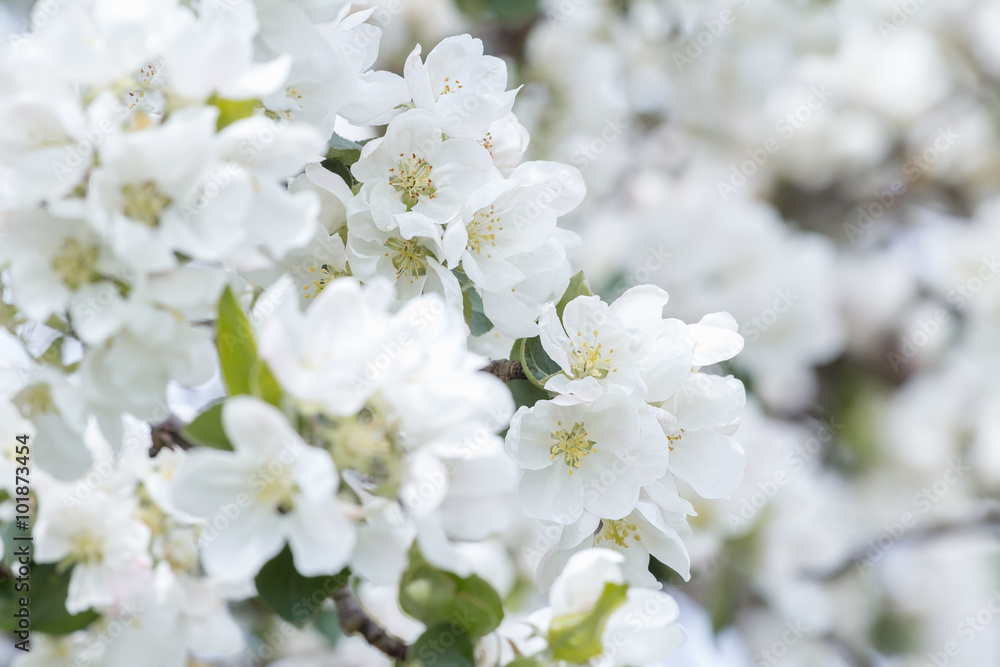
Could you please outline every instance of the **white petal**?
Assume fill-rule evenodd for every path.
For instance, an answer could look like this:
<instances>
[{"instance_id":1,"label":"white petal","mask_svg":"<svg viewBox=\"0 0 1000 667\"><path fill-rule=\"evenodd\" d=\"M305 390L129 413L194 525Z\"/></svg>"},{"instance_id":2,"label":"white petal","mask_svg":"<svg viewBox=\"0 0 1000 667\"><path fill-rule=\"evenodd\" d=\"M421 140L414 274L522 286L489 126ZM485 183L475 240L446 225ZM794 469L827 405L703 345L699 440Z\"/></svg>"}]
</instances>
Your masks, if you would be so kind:
<instances>
[{"instance_id":1,"label":"white petal","mask_svg":"<svg viewBox=\"0 0 1000 667\"><path fill-rule=\"evenodd\" d=\"M713 364L733 358L743 349L744 343L743 337L738 333L738 325L734 317L725 311L704 316L698 324L688 325L688 328L695 340L695 346L694 365L699 367Z\"/></svg>"},{"instance_id":2,"label":"white petal","mask_svg":"<svg viewBox=\"0 0 1000 667\"><path fill-rule=\"evenodd\" d=\"M252 579L264 564L280 552L285 542L278 515L255 506L242 509L234 520L228 520L228 516L220 513L203 528L199 542L203 544L202 557L204 568L210 576L223 580L237 580Z\"/></svg>"},{"instance_id":3,"label":"white petal","mask_svg":"<svg viewBox=\"0 0 1000 667\"><path fill-rule=\"evenodd\" d=\"M255 397L247 396L234 396L228 400L223 408L222 417L223 426L236 452L248 454L256 458L272 458L284 451L306 446L299 435L291 426L282 412L273 406Z\"/></svg>"},{"instance_id":4,"label":"white petal","mask_svg":"<svg viewBox=\"0 0 1000 667\"><path fill-rule=\"evenodd\" d=\"M723 377L694 372L684 383L676 399L674 412L680 426L686 430L695 430L730 424L740 416L746 403L745 389L740 381L730 377Z\"/></svg>"},{"instance_id":5,"label":"white petal","mask_svg":"<svg viewBox=\"0 0 1000 667\"><path fill-rule=\"evenodd\" d=\"M239 459L234 453L204 449L199 449L192 452L179 464L174 476L173 497L175 505L184 512L200 517L209 517L218 512L223 505L235 503L241 494L249 495L250 478L255 469L251 462Z\"/></svg>"},{"instance_id":6,"label":"white petal","mask_svg":"<svg viewBox=\"0 0 1000 667\"><path fill-rule=\"evenodd\" d=\"M620 644L616 644L613 654L609 656L615 665L637 665L654 663L667 657L679 648L685 637L683 629L676 623L679 613L678 605L670 595L658 592L635 588L628 590L628 600L609 617L604 633L605 639L624 633L626 640Z\"/></svg>"},{"instance_id":7,"label":"white petal","mask_svg":"<svg viewBox=\"0 0 1000 667\"><path fill-rule=\"evenodd\" d=\"M284 517L290 546L293 554L296 569L304 576L314 576L338 573L347 563L353 550L356 539L356 531L354 525L345 515L335 499L331 498L326 502L306 502L298 505L292 513Z\"/></svg>"},{"instance_id":8,"label":"white petal","mask_svg":"<svg viewBox=\"0 0 1000 667\"><path fill-rule=\"evenodd\" d=\"M670 467L675 476L691 485L698 494L705 498L727 498L738 489L742 480L745 463L745 453L736 440L712 431L704 430L684 434L680 440L675 443L670 459Z\"/></svg>"},{"instance_id":9,"label":"white petal","mask_svg":"<svg viewBox=\"0 0 1000 667\"><path fill-rule=\"evenodd\" d=\"M564 465L558 465L542 470L528 470L524 472L519 487L519 492L522 509L529 516L565 524L571 523L579 519L584 509L584 498L583 481L578 470L572 475L568 474L571 469Z\"/></svg>"},{"instance_id":10,"label":"white petal","mask_svg":"<svg viewBox=\"0 0 1000 667\"><path fill-rule=\"evenodd\" d=\"M550 594L550 603L555 616L584 612L592 609L602 594L607 583L625 583L621 567L625 557L612 550L600 548L582 550L571 557L562 572L553 584Z\"/></svg>"}]
</instances>

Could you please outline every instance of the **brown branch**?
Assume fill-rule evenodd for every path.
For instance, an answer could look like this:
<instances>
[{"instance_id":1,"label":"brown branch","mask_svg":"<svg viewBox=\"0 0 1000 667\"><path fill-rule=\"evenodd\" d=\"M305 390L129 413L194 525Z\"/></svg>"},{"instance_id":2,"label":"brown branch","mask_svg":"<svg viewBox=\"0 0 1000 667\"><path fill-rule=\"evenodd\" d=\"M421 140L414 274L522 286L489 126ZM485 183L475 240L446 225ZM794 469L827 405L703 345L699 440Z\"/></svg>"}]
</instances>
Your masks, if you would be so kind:
<instances>
[{"instance_id":1,"label":"brown branch","mask_svg":"<svg viewBox=\"0 0 1000 667\"><path fill-rule=\"evenodd\" d=\"M833 633L829 633L820 637L835 649L852 667L873 667L874 663L866 654L841 637Z\"/></svg>"},{"instance_id":2,"label":"brown branch","mask_svg":"<svg viewBox=\"0 0 1000 667\"><path fill-rule=\"evenodd\" d=\"M409 647L404 643L389 634L368 616L348 582L333 594L340 626L345 634L359 634L372 646L393 659L405 662Z\"/></svg>"},{"instance_id":3,"label":"brown branch","mask_svg":"<svg viewBox=\"0 0 1000 667\"><path fill-rule=\"evenodd\" d=\"M982 529L1000 528L1000 510L992 510L974 518L960 521L940 523L911 531L907 534L893 540L893 543L918 544L949 536ZM867 554L870 548L866 546L860 548L845 561L827 572L805 572L807 577L820 581L832 581L848 573L856 564L867 561Z\"/></svg>"},{"instance_id":4,"label":"brown branch","mask_svg":"<svg viewBox=\"0 0 1000 667\"><path fill-rule=\"evenodd\" d=\"M159 424L151 425L152 446L150 448L148 456L153 457L163 448L172 448L189 449L193 447L193 444L183 437L182 432L185 427L184 423L174 415L170 415L165 421Z\"/></svg>"},{"instance_id":5,"label":"brown branch","mask_svg":"<svg viewBox=\"0 0 1000 667\"><path fill-rule=\"evenodd\" d=\"M495 360L481 370L496 376L505 383L509 382L516 379L527 379L520 362L507 360Z\"/></svg>"}]
</instances>

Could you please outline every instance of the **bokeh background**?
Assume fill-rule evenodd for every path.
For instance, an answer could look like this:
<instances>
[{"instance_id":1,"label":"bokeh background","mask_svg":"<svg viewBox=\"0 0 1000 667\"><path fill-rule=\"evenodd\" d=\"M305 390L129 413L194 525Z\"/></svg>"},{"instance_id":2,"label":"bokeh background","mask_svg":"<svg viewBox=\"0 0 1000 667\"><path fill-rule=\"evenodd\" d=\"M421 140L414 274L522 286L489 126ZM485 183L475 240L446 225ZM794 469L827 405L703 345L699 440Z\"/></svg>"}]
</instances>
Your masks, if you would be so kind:
<instances>
[{"instance_id":1,"label":"bokeh background","mask_svg":"<svg viewBox=\"0 0 1000 667\"><path fill-rule=\"evenodd\" d=\"M668 666L986 667L1000 664L1000 74L1000 3L996 0L386 0L371 19L385 30L380 67L399 72L414 42L428 50L445 36L468 32L483 39L487 52L504 58L520 91L515 111L532 136L528 158L564 161L581 169L589 188L585 204L562 222L581 236L572 258L602 296L612 299L634 284L653 282L671 293L668 315L695 322L706 312L729 310L739 322L747 347L730 368L748 387L749 408L737 436L747 451L746 481L731 500L700 504L694 526L692 580L657 571L682 598L690 641ZM23 30L30 1L3 4L0 31ZM339 666L366 665L365 658L347 658Z\"/></svg>"}]
</instances>

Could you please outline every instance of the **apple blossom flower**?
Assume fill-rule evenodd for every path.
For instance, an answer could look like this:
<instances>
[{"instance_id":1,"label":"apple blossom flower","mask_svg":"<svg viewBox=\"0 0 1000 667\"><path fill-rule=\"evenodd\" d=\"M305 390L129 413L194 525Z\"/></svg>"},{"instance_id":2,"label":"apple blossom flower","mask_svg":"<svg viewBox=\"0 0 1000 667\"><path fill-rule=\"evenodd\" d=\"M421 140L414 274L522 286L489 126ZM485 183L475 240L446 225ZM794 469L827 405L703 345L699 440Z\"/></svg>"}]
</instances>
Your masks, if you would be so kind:
<instances>
[{"instance_id":1,"label":"apple blossom flower","mask_svg":"<svg viewBox=\"0 0 1000 667\"><path fill-rule=\"evenodd\" d=\"M288 542L297 569L306 576L338 573L347 563L357 536L352 520L335 495L340 481L335 465L327 452L305 444L280 411L256 398L232 397L223 408L223 425L234 447L234 452L205 451L193 452L175 472L174 501L179 508L193 515L209 519L224 511L223 506L236 508L232 522L202 548L204 569L213 577L237 580L250 578Z\"/></svg>"}]
</instances>

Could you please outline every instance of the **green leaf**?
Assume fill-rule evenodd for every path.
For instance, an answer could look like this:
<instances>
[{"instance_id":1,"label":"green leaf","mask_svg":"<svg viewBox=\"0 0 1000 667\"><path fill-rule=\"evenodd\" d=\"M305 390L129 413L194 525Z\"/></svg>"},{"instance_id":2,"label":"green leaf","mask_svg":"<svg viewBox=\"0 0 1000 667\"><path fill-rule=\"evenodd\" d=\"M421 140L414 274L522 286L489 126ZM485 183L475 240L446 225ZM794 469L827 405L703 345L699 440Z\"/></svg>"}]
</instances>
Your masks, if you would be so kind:
<instances>
[{"instance_id":1,"label":"green leaf","mask_svg":"<svg viewBox=\"0 0 1000 667\"><path fill-rule=\"evenodd\" d=\"M403 576L400 585L399 602L404 612L428 626L443 625L454 626L474 640L489 633L499 625L503 617L502 601L497 593L486 581L475 575L463 578L453 573L440 570L425 561L415 544L410 551L410 566Z\"/></svg>"},{"instance_id":2,"label":"green leaf","mask_svg":"<svg viewBox=\"0 0 1000 667\"><path fill-rule=\"evenodd\" d=\"M19 601L21 597L30 597L30 627L32 631L58 635L71 633L84 628L100 617L91 609L72 616L65 608L71 574L71 569L58 573L56 564L30 563L30 592L15 591L16 579L8 579L0 585L0 629L12 632L18 630L15 615L21 607Z\"/></svg>"},{"instance_id":3,"label":"green leaf","mask_svg":"<svg viewBox=\"0 0 1000 667\"><path fill-rule=\"evenodd\" d=\"M248 117L252 115L257 107L258 103L257 99L241 100L234 100L226 99L213 95L208 101L208 103L217 107L220 112L217 121L217 131L237 121Z\"/></svg>"},{"instance_id":4,"label":"green leaf","mask_svg":"<svg viewBox=\"0 0 1000 667\"><path fill-rule=\"evenodd\" d=\"M61 335L56 338L40 356L39 360L48 365L58 368L63 368L63 347L65 340L65 336Z\"/></svg>"},{"instance_id":5,"label":"green leaf","mask_svg":"<svg viewBox=\"0 0 1000 667\"><path fill-rule=\"evenodd\" d=\"M320 610L325 600L331 596L348 581L350 571L346 569L336 575L315 577L304 577L295 568L292 554L287 544L280 553L262 567L255 580L258 594L262 601L283 619L300 628L304 627Z\"/></svg>"},{"instance_id":6,"label":"green leaf","mask_svg":"<svg viewBox=\"0 0 1000 667\"><path fill-rule=\"evenodd\" d=\"M548 378L560 372L562 368L546 354L539 337L527 339L520 339L514 343L511 360L520 361L526 377L535 385L543 387Z\"/></svg>"},{"instance_id":7,"label":"green leaf","mask_svg":"<svg viewBox=\"0 0 1000 667\"><path fill-rule=\"evenodd\" d=\"M429 628L422 634L409 650L408 667L475 667L474 646L472 639L467 635L460 632L456 633L450 624L441 624Z\"/></svg>"},{"instance_id":8,"label":"green leaf","mask_svg":"<svg viewBox=\"0 0 1000 667\"><path fill-rule=\"evenodd\" d=\"M484 313L482 297L474 287L470 287L463 292L463 304L465 319L470 328L470 331L473 336L478 336L486 333L493 329L494 325Z\"/></svg>"},{"instance_id":9,"label":"green leaf","mask_svg":"<svg viewBox=\"0 0 1000 667\"><path fill-rule=\"evenodd\" d=\"M335 610L327 608L323 608L313 619L313 624L316 629L322 636L328 640L331 645L335 645L344 635L339 623L339 617Z\"/></svg>"},{"instance_id":10,"label":"green leaf","mask_svg":"<svg viewBox=\"0 0 1000 667\"><path fill-rule=\"evenodd\" d=\"M68 323L55 314L49 316L45 323L46 326L64 334L68 333L69 328Z\"/></svg>"},{"instance_id":11,"label":"green leaf","mask_svg":"<svg viewBox=\"0 0 1000 667\"><path fill-rule=\"evenodd\" d=\"M557 314L561 320L565 308L568 303L579 296L593 296L594 294L590 287L586 277L582 271L571 277L569 285L556 306Z\"/></svg>"},{"instance_id":12,"label":"green leaf","mask_svg":"<svg viewBox=\"0 0 1000 667\"><path fill-rule=\"evenodd\" d=\"M252 394L273 405L280 408L282 404L282 398L283 394L281 388L265 361L258 359L251 370L249 381L251 392Z\"/></svg>"},{"instance_id":13,"label":"green leaf","mask_svg":"<svg viewBox=\"0 0 1000 667\"><path fill-rule=\"evenodd\" d=\"M195 418L182 432L182 436L195 444L222 450L234 450L224 430L222 423L222 413L223 403L219 402L210 406Z\"/></svg>"},{"instance_id":14,"label":"green leaf","mask_svg":"<svg viewBox=\"0 0 1000 667\"><path fill-rule=\"evenodd\" d=\"M245 314L237 302L228 286L219 300L217 327L217 345L223 378L230 395L251 394L250 373L257 359L257 353L252 329Z\"/></svg>"},{"instance_id":15,"label":"green leaf","mask_svg":"<svg viewBox=\"0 0 1000 667\"><path fill-rule=\"evenodd\" d=\"M340 176L352 190L359 184L349 169L360 159L362 148L370 139L357 142L345 138L334 133L328 141L329 148L325 160L321 163L324 168Z\"/></svg>"},{"instance_id":16,"label":"green leaf","mask_svg":"<svg viewBox=\"0 0 1000 667\"><path fill-rule=\"evenodd\" d=\"M506 386L510 390L517 408L524 406L531 407L539 400L546 400L550 398L549 393L537 385L528 380L516 379L508 382Z\"/></svg>"},{"instance_id":17,"label":"green leaf","mask_svg":"<svg viewBox=\"0 0 1000 667\"><path fill-rule=\"evenodd\" d=\"M626 601L628 585L609 583L605 585L603 593L596 604L590 611L567 615L553 618L549 628L548 637L549 646L555 659L575 663L585 663L603 653L602 636L609 616Z\"/></svg>"},{"instance_id":18,"label":"green leaf","mask_svg":"<svg viewBox=\"0 0 1000 667\"><path fill-rule=\"evenodd\" d=\"M347 139L335 133L334 133L328 141L329 150L328 148L327 158L337 160L342 162L349 166L353 165L359 158L363 144Z\"/></svg>"},{"instance_id":19,"label":"green leaf","mask_svg":"<svg viewBox=\"0 0 1000 667\"><path fill-rule=\"evenodd\" d=\"M466 323L469 325L471 334L475 336L481 335L493 329L494 325L485 314L482 299L474 284L461 267L452 270L452 272L458 280L463 292L463 309Z\"/></svg>"},{"instance_id":20,"label":"green leaf","mask_svg":"<svg viewBox=\"0 0 1000 667\"><path fill-rule=\"evenodd\" d=\"M456 4L463 13L476 20L485 20L490 18L506 26L522 26L534 20L539 14L539 0L457 0Z\"/></svg>"},{"instance_id":21,"label":"green leaf","mask_svg":"<svg viewBox=\"0 0 1000 667\"><path fill-rule=\"evenodd\" d=\"M882 654L893 656L906 654L911 647L918 645L918 638L916 630L919 626L918 619L889 607L884 607L880 612L875 622L869 630L869 637L872 645Z\"/></svg>"},{"instance_id":22,"label":"green leaf","mask_svg":"<svg viewBox=\"0 0 1000 667\"><path fill-rule=\"evenodd\" d=\"M34 517L30 514L28 519L29 529L27 532L17 528L14 522L4 524L0 532L0 539L2 539L4 549L2 563L13 571L17 565L17 558L16 551L19 545L28 543L27 541L14 539L15 536L23 536L33 531ZM0 575L0 581L4 578Z\"/></svg>"},{"instance_id":23,"label":"green leaf","mask_svg":"<svg viewBox=\"0 0 1000 667\"><path fill-rule=\"evenodd\" d=\"M518 658L507 664L506 667L545 667L545 664L532 658Z\"/></svg>"},{"instance_id":24,"label":"green leaf","mask_svg":"<svg viewBox=\"0 0 1000 667\"><path fill-rule=\"evenodd\" d=\"M322 161L321 164L325 169L341 177L348 186L354 191L355 187L360 185L353 175L350 170L350 166L337 159L331 159L329 158Z\"/></svg>"}]
</instances>

